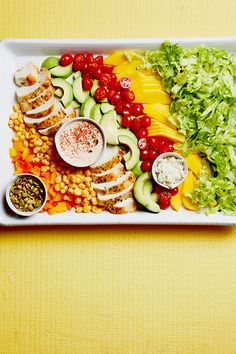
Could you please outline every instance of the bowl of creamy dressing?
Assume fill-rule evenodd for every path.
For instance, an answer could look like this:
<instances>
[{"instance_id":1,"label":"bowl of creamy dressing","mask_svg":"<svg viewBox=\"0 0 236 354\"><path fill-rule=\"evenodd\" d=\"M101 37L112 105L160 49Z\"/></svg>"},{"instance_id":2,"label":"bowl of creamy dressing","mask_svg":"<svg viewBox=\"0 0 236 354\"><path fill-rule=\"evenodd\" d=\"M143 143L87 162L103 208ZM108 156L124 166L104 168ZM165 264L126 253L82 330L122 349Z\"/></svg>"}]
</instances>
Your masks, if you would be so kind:
<instances>
[{"instance_id":1,"label":"bowl of creamy dressing","mask_svg":"<svg viewBox=\"0 0 236 354\"><path fill-rule=\"evenodd\" d=\"M178 186L184 181L186 177L188 172L188 168L186 160L180 155L176 153L172 152L168 152L160 155L154 160L152 167L152 175L155 181L161 186L168 189L172 189Z\"/></svg>"},{"instance_id":2,"label":"bowl of creamy dressing","mask_svg":"<svg viewBox=\"0 0 236 354\"><path fill-rule=\"evenodd\" d=\"M82 117L78 117L70 120L63 124L56 134L55 137L55 144L58 152L61 158L67 163L75 167L87 167L93 164L100 159L105 149L106 145L106 140L104 132L101 126L95 121L89 118Z\"/></svg>"}]
</instances>

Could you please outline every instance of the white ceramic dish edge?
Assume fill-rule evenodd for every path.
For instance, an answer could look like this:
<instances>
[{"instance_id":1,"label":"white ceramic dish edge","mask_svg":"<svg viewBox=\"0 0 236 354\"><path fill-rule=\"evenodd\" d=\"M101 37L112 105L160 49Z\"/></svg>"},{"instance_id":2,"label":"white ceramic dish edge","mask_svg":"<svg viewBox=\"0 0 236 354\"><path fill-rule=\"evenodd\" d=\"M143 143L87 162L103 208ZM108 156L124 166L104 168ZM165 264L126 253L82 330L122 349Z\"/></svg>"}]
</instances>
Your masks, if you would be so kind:
<instances>
[{"instance_id":1,"label":"white ceramic dish edge","mask_svg":"<svg viewBox=\"0 0 236 354\"><path fill-rule=\"evenodd\" d=\"M69 39L52 39L48 40L38 39L5 39L0 44L0 68L1 82L5 86L0 97L0 102L2 117L0 121L0 130L3 134L1 138L1 144L2 152L0 156L1 166L7 167L1 177L0 186L0 225L8 226L39 225L115 225L134 224L141 225L236 225L236 217L232 216L226 216L220 213L206 216L203 212L199 213L188 211L184 209L176 213L170 209L157 214L153 214L146 211L140 211L124 215L114 215L107 212L100 214L77 214L73 212L58 214L51 216L45 213L36 214L28 218L24 218L11 215L6 212L5 203L5 189L14 172L8 150L11 145L11 132L7 124L8 117L12 111L12 106L15 100L15 87L12 79L15 70L28 61L33 60L40 65L43 58L48 55L59 55L67 49L72 52L81 50L99 52L105 53L118 48L153 48L157 47L166 39L173 42L177 42L184 46L193 46L203 44L214 47L222 48L230 51L236 53L236 37L197 37L195 38L162 38L140 39L108 39L104 40L96 39L83 39L79 40Z\"/></svg>"}]
</instances>

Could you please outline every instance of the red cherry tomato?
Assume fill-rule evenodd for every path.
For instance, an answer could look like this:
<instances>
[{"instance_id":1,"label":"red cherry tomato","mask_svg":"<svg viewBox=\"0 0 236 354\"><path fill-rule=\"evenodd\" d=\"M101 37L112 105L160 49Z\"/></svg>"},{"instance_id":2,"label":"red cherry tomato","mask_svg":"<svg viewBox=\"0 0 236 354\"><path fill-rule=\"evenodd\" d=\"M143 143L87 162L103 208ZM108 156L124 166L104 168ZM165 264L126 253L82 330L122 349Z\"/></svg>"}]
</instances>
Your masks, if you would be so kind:
<instances>
[{"instance_id":1,"label":"red cherry tomato","mask_svg":"<svg viewBox=\"0 0 236 354\"><path fill-rule=\"evenodd\" d=\"M146 128L150 126L151 124L151 118L148 116L146 115L142 117L141 120L141 126L144 128Z\"/></svg>"},{"instance_id":2,"label":"red cherry tomato","mask_svg":"<svg viewBox=\"0 0 236 354\"><path fill-rule=\"evenodd\" d=\"M122 102L123 109L127 109L131 111L132 105L131 103L127 102Z\"/></svg>"},{"instance_id":3,"label":"red cherry tomato","mask_svg":"<svg viewBox=\"0 0 236 354\"><path fill-rule=\"evenodd\" d=\"M150 149L149 152L149 160L153 161L157 158L158 154L158 151L153 149Z\"/></svg>"},{"instance_id":4,"label":"red cherry tomato","mask_svg":"<svg viewBox=\"0 0 236 354\"><path fill-rule=\"evenodd\" d=\"M146 150L141 150L140 153L140 159L146 161L144 160L149 160L149 150L145 149Z\"/></svg>"},{"instance_id":5,"label":"red cherry tomato","mask_svg":"<svg viewBox=\"0 0 236 354\"><path fill-rule=\"evenodd\" d=\"M122 93L122 97L125 101L130 103L134 101L135 97L135 95L133 91L128 90L124 90Z\"/></svg>"},{"instance_id":6,"label":"red cherry tomato","mask_svg":"<svg viewBox=\"0 0 236 354\"><path fill-rule=\"evenodd\" d=\"M90 74L88 67L88 63L85 62L81 70L82 75L89 74Z\"/></svg>"},{"instance_id":7,"label":"red cherry tomato","mask_svg":"<svg viewBox=\"0 0 236 354\"><path fill-rule=\"evenodd\" d=\"M150 145L150 147L152 147L154 149L158 149L160 145L160 141L158 137L153 136L149 136L151 137L148 137L148 141Z\"/></svg>"},{"instance_id":8,"label":"red cherry tomato","mask_svg":"<svg viewBox=\"0 0 236 354\"><path fill-rule=\"evenodd\" d=\"M173 145L171 144L164 144L160 145L158 149L159 153L160 154L169 152L173 152L174 150Z\"/></svg>"},{"instance_id":9,"label":"red cherry tomato","mask_svg":"<svg viewBox=\"0 0 236 354\"><path fill-rule=\"evenodd\" d=\"M73 56L71 54L65 53L67 54L63 54L60 59L60 63L62 66L66 66L71 64L73 61Z\"/></svg>"},{"instance_id":10,"label":"red cherry tomato","mask_svg":"<svg viewBox=\"0 0 236 354\"><path fill-rule=\"evenodd\" d=\"M161 209L163 210L167 209L170 205L171 196L170 192L166 191L162 191L158 196L158 202Z\"/></svg>"},{"instance_id":11,"label":"red cherry tomato","mask_svg":"<svg viewBox=\"0 0 236 354\"><path fill-rule=\"evenodd\" d=\"M132 114L135 116L139 116L143 114L143 110L144 108L142 104L140 103L134 103L132 107Z\"/></svg>"},{"instance_id":12,"label":"red cherry tomato","mask_svg":"<svg viewBox=\"0 0 236 354\"><path fill-rule=\"evenodd\" d=\"M120 100L121 102L121 94L119 92L115 92L114 90L114 93L110 95L109 96L109 97L111 104L116 105Z\"/></svg>"},{"instance_id":13,"label":"red cherry tomato","mask_svg":"<svg viewBox=\"0 0 236 354\"><path fill-rule=\"evenodd\" d=\"M136 132L140 129L141 125L141 123L139 119L137 118L133 118L131 126L131 130L134 132ZM142 138L141 136L140 138Z\"/></svg>"},{"instance_id":14,"label":"red cherry tomato","mask_svg":"<svg viewBox=\"0 0 236 354\"><path fill-rule=\"evenodd\" d=\"M95 90L94 97L96 101L101 101L107 97L107 90L103 87L99 87Z\"/></svg>"},{"instance_id":15,"label":"red cherry tomato","mask_svg":"<svg viewBox=\"0 0 236 354\"><path fill-rule=\"evenodd\" d=\"M139 138L138 145L138 146L140 150L147 149L149 148L148 142L146 138L141 138L140 140Z\"/></svg>"},{"instance_id":16,"label":"red cherry tomato","mask_svg":"<svg viewBox=\"0 0 236 354\"><path fill-rule=\"evenodd\" d=\"M137 130L136 133L136 137L139 139L144 138L148 138L148 132L146 128L141 128Z\"/></svg>"},{"instance_id":17,"label":"red cherry tomato","mask_svg":"<svg viewBox=\"0 0 236 354\"><path fill-rule=\"evenodd\" d=\"M152 165L152 163L150 161L146 160L147 161L142 161L141 165L141 169L143 172L147 172L151 171Z\"/></svg>"},{"instance_id":18,"label":"red cherry tomato","mask_svg":"<svg viewBox=\"0 0 236 354\"><path fill-rule=\"evenodd\" d=\"M120 86L124 89L129 89L131 86L132 81L131 80L129 77L122 77L120 80Z\"/></svg>"},{"instance_id":19,"label":"red cherry tomato","mask_svg":"<svg viewBox=\"0 0 236 354\"><path fill-rule=\"evenodd\" d=\"M85 59L86 63L91 62L93 62L94 58L92 53L88 52L90 53L87 53Z\"/></svg>"},{"instance_id":20,"label":"red cherry tomato","mask_svg":"<svg viewBox=\"0 0 236 354\"><path fill-rule=\"evenodd\" d=\"M125 116L131 116L131 112L128 110L123 110L123 111L122 115Z\"/></svg>"},{"instance_id":21,"label":"red cherry tomato","mask_svg":"<svg viewBox=\"0 0 236 354\"><path fill-rule=\"evenodd\" d=\"M114 66L112 65L105 64L101 66L102 72L105 73L112 73L112 72L114 68Z\"/></svg>"},{"instance_id":22,"label":"red cherry tomato","mask_svg":"<svg viewBox=\"0 0 236 354\"><path fill-rule=\"evenodd\" d=\"M109 88L113 90L118 91L120 90L120 87L119 82L118 82L114 80L113 82L112 77L112 76L116 74L111 73L113 74L109 74L111 75L111 80L109 84Z\"/></svg>"},{"instance_id":23,"label":"red cherry tomato","mask_svg":"<svg viewBox=\"0 0 236 354\"><path fill-rule=\"evenodd\" d=\"M93 75L94 78L98 80L99 80L102 74L102 72L101 68L98 67L98 68L94 70Z\"/></svg>"},{"instance_id":24,"label":"red cherry tomato","mask_svg":"<svg viewBox=\"0 0 236 354\"><path fill-rule=\"evenodd\" d=\"M158 194L158 195L165 190L166 190L166 189L158 184L156 184L154 188L154 192Z\"/></svg>"},{"instance_id":25,"label":"red cherry tomato","mask_svg":"<svg viewBox=\"0 0 236 354\"><path fill-rule=\"evenodd\" d=\"M107 86L110 82L110 74L104 73L102 73L99 79L99 84L102 86Z\"/></svg>"},{"instance_id":26,"label":"red cherry tomato","mask_svg":"<svg viewBox=\"0 0 236 354\"><path fill-rule=\"evenodd\" d=\"M123 112L123 107L122 102L118 102L115 107L115 109L118 114L122 114Z\"/></svg>"},{"instance_id":27,"label":"red cherry tomato","mask_svg":"<svg viewBox=\"0 0 236 354\"><path fill-rule=\"evenodd\" d=\"M77 53L74 57L74 63L79 62L83 62L84 64L85 60L85 55L82 53Z\"/></svg>"},{"instance_id":28,"label":"red cherry tomato","mask_svg":"<svg viewBox=\"0 0 236 354\"><path fill-rule=\"evenodd\" d=\"M178 187L176 187L172 189L169 189L169 191L173 197L175 195L178 193Z\"/></svg>"},{"instance_id":29,"label":"red cherry tomato","mask_svg":"<svg viewBox=\"0 0 236 354\"><path fill-rule=\"evenodd\" d=\"M115 73L111 73L109 74L110 76L110 83L113 83L117 81L117 77Z\"/></svg>"},{"instance_id":30,"label":"red cherry tomato","mask_svg":"<svg viewBox=\"0 0 236 354\"><path fill-rule=\"evenodd\" d=\"M103 56L98 56L94 58L94 61L100 65L103 65Z\"/></svg>"},{"instance_id":31,"label":"red cherry tomato","mask_svg":"<svg viewBox=\"0 0 236 354\"><path fill-rule=\"evenodd\" d=\"M84 62L80 61L82 62L77 61L73 63L73 70L76 71L81 71L82 70L84 66Z\"/></svg>"},{"instance_id":32,"label":"red cherry tomato","mask_svg":"<svg viewBox=\"0 0 236 354\"><path fill-rule=\"evenodd\" d=\"M92 75L99 67L99 65L95 62L88 62L87 65L88 70Z\"/></svg>"},{"instance_id":33,"label":"red cherry tomato","mask_svg":"<svg viewBox=\"0 0 236 354\"><path fill-rule=\"evenodd\" d=\"M131 116L123 116L122 119L122 126L125 128L129 128L132 122L132 120Z\"/></svg>"},{"instance_id":34,"label":"red cherry tomato","mask_svg":"<svg viewBox=\"0 0 236 354\"><path fill-rule=\"evenodd\" d=\"M91 78L83 77L82 82L82 88L85 90L90 90L92 88L93 84L93 82Z\"/></svg>"}]
</instances>

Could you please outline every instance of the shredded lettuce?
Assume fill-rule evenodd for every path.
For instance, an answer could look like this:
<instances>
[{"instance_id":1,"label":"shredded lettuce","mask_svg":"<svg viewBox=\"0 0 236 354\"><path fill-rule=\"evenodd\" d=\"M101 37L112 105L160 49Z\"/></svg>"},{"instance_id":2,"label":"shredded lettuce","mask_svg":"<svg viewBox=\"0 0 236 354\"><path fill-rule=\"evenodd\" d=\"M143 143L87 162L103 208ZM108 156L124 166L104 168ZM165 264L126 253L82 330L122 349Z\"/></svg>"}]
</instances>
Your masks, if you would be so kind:
<instances>
[{"instance_id":1,"label":"shredded lettuce","mask_svg":"<svg viewBox=\"0 0 236 354\"><path fill-rule=\"evenodd\" d=\"M212 168L212 176L202 172L197 186L192 195L192 199L203 208L207 208L207 213L219 211L229 215L236 215L236 120L235 116L236 106L236 60L233 55L222 49L210 48L203 46L191 48L184 48L177 44L165 41L158 50L149 50L144 53L145 62L144 67L152 68L161 75L165 86L172 98L170 118L172 121L177 118L177 128L186 138L186 143L182 146L183 152L191 149L197 151L208 160Z\"/></svg>"}]
</instances>

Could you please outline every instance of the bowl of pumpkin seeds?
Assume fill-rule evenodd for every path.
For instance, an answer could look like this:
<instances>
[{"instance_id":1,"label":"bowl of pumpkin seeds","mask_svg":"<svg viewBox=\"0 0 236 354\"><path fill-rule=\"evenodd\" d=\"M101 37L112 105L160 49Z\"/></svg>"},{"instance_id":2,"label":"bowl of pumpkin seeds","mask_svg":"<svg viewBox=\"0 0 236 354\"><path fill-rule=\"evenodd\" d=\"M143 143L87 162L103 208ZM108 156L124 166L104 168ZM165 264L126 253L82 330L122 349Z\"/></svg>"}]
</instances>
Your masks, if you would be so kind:
<instances>
[{"instance_id":1,"label":"bowl of pumpkin seeds","mask_svg":"<svg viewBox=\"0 0 236 354\"><path fill-rule=\"evenodd\" d=\"M42 179L32 174L28 173L21 173L23 174L18 174L13 177L8 184L6 190L6 200L8 205L12 211L21 216L30 216L35 214L39 212L44 206L46 202L47 198L47 190L45 185Z\"/></svg>"}]
</instances>

